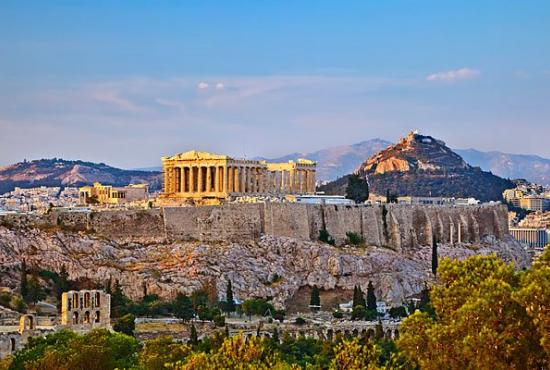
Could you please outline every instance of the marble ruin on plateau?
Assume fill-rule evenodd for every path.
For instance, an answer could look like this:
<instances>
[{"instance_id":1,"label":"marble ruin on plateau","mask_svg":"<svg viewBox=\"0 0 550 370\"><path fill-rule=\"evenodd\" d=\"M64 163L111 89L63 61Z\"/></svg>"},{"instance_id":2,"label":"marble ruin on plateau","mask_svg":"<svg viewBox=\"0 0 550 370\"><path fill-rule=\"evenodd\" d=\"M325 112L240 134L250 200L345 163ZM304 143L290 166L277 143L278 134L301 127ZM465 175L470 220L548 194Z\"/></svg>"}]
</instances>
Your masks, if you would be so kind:
<instances>
[{"instance_id":1,"label":"marble ruin on plateau","mask_svg":"<svg viewBox=\"0 0 550 370\"><path fill-rule=\"evenodd\" d=\"M164 201L171 202L209 203L215 204L228 199L232 199L243 196L281 196L293 194L314 194L316 183L315 175L316 171L316 162L304 159L282 163L269 163L265 161L239 159L235 159L225 155L218 155L206 152L190 151L162 158L164 189L161 197Z\"/></svg>"}]
</instances>

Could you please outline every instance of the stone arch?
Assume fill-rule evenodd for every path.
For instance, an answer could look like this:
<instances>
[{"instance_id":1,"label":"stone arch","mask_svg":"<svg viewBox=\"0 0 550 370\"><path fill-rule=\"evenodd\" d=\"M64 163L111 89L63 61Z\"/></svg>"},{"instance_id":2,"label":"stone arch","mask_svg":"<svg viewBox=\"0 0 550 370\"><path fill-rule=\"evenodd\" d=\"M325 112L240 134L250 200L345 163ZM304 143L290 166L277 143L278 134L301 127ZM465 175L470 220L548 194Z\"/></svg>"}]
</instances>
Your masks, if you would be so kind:
<instances>
[{"instance_id":1,"label":"stone arch","mask_svg":"<svg viewBox=\"0 0 550 370\"><path fill-rule=\"evenodd\" d=\"M359 332L357 328L356 328L352 331L352 335L355 337L357 337L359 334Z\"/></svg>"},{"instance_id":2,"label":"stone arch","mask_svg":"<svg viewBox=\"0 0 550 370\"><path fill-rule=\"evenodd\" d=\"M100 311L96 311L95 314L94 322L96 323L100 323L101 320Z\"/></svg>"},{"instance_id":3,"label":"stone arch","mask_svg":"<svg viewBox=\"0 0 550 370\"><path fill-rule=\"evenodd\" d=\"M72 321L73 325L75 325L79 324L79 314L76 310L74 313L73 311Z\"/></svg>"},{"instance_id":4,"label":"stone arch","mask_svg":"<svg viewBox=\"0 0 550 370\"><path fill-rule=\"evenodd\" d=\"M96 292L95 295L95 303L96 307L100 307L101 303L101 296L100 292Z\"/></svg>"},{"instance_id":5,"label":"stone arch","mask_svg":"<svg viewBox=\"0 0 550 370\"><path fill-rule=\"evenodd\" d=\"M12 352L12 353L16 351L16 345L17 343L15 338L14 337L10 337L10 352Z\"/></svg>"},{"instance_id":6,"label":"stone arch","mask_svg":"<svg viewBox=\"0 0 550 370\"><path fill-rule=\"evenodd\" d=\"M334 333L332 329L328 329L327 332L326 336L328 340L332 340L334 335Z\"/></svg>"},{"instance_id":7,"label":"stone arch","mask_svg":"<svg viewBox=\"0 0 550 370\"><path fill-rule=\"evenodd\" d=\"M90 311L86 311L85 310L84 315L83 323L88 324L92 323L91 322L91 318Z\"/></svg>"},{"instance_id":8,"label":"stone arch","mask_svg":"<svg viewBox=\"0 0 550 370\"><path fill-rule=\"evenodd\" d=\"M385 334L385 338L388 339L392 339L392 330L390 329L388 329Z\"/></svg>"},{"instance_id":9,"label":"stone arch","mask_svg":"<svg viewBox=\"0 0 550 370\"><path fill-rule=\"evenodd\" d=\"M393 335L394 339L398 339L399 337L399 330L397 329L395 329Z\"/></svg>"},{"instance_id":10,"label":"stone arch","mask_svg":"<svg viewBox=\"0 0 550 370\"><path fill-rule=\"evenodd\" d=\"M374 329L370 328L367 331L367 337L370 338L374 338L375 333Z\"/></svg>"},{"instance_id":11,"label":"stone arch","mask_svg":"<svg viewBox=\"0 0 550 370\"><path fill-rule=\"evenodd\" d=\"M19 320L19 332L22 333L25 331L29 330L33 330L35 327L34 316L29 314L25 314L27 315L22 315Z\"/></svg>"},{"instance_id":12,"label":"stone arch","mask_svg":"<svg viewBox=\"0 0 550 370\"><path fill-rule=\"evenodd\" d=\"M85 292L84 295L84 308L89 308L90 306L90 304L91 296L89 292Z\"/></svg>"}]
</instances>

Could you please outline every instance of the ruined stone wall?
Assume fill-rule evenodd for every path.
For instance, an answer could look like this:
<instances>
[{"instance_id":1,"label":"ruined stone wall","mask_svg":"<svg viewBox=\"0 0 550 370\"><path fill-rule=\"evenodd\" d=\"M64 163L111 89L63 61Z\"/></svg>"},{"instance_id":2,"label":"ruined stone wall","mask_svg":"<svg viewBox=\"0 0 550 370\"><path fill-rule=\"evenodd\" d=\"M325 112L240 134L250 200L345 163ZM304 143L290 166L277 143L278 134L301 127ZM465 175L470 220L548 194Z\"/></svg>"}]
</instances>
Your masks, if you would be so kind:
<instances>
[{"instance_id":1,"label":"ruined stone wall","mask_svg":"<svg viewBox=\"0 0 550 370\"><path fill-rule=\"evenodd\" d=\"M362 235L368 245L391 247L397 250L422 245L430 245L434 237L438 243L476 243L489 234L501 240L508 232L507 211L504 205L486 205L461 207L441 206L400 205L394 204L368 206L362 205L308 205L289 203L258 203L254 204L232 204L221 206L183 207L167 207L159 209L93 212L89 213L59 212L41 216L31 215L12 215L0 216L0 223L10 227L29 227L66 229L72 231L85 231L116 240L139 241L143 239L163 241L196 240L207 242L238 241L255 240L262 234L312 240L316 240L324 227L339 244L345 243L347 231Z\"/></svg>"}]
</instances>

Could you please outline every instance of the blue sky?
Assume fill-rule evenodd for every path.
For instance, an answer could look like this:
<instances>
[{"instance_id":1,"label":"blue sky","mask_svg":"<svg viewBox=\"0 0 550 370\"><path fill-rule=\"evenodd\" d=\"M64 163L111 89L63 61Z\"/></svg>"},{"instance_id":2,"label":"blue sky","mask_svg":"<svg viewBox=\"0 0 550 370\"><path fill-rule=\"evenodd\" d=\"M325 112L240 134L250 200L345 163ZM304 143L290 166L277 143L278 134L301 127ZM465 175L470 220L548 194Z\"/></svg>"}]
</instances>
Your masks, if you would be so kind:
<instances>
[{"instance_id":1,"label":"blue sky","mask_svg":"<svg viewBox=\"0 0 550 370\"><path fill-rule=\"evenodd\" d=\"M550 5L549 1L249 1L9 1L0 2L0 165L28 158L55 157L101 161L123 167L157 166L160 156L195 148L241 156L276 156L296 151L307 152L328 146L348 144L376 137L394 141L412 128L442 139L453 147L535 154L550 157Z\"/></svg>"}]
</instances>

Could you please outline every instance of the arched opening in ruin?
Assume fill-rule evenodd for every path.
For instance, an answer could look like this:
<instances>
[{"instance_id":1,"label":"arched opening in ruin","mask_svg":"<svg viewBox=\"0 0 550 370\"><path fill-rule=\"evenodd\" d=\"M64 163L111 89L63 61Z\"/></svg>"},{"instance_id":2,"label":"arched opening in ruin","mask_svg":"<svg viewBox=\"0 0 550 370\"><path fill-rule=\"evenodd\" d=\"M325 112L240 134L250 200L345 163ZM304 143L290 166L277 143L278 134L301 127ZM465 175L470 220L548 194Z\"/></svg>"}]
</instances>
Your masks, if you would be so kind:
<instances>
[{"instance_id":1,"label":"arched opening in ruin","mask_svg":"<svg viewBox=\"0 0 550 370\"><path fill-rule=\"evenodd\" d=\"M78 304L79 300L78 293L74 293L73 296L73 309L77 309L78 308Z\"/></svg>"},{"instance_id":2,"label":"arched opening in ruin","mask_svg":"<svg viewBox=\"0 0 550 370\"><path fill-rule=\"evenodd\" d=\"M357 328L352 331L354 337L357 337L359 333L358 329Z\"/></svg>"},{"instance_id":3,"label":"arched opening in ruin","mask_svg":"<svg viewBox=\"0 0 550 370\"><path fill-rule=\"evenodd\" d=\"M399 337L399 331L400 330L396 329L394 331L394 339L398 339Z\"/></svg>"},{"instance_id":4,"label":"arched opening in ruin","mask_svg":"<svg viewBox=\"0 0 550 370\"><path fill-rule=\"evenodd\" d=\"M96 311L95 314L95 323L99 323L100 321L100 311Z\"/></svg>"},{"instance_id":5,"label":"arched opening in ruin","mask_svg":"<svg viewBox=\"0 0 550 370\"><path fill-rule=\"evenodd\" d=\"M89 324L90 322L90 312L88 311L87 310L84 314L84 320L83 320L85 324Z\"/></svg>"},{"instance_id":6,"label":"arched opening in ruin","mask_svg":"<svg viewBox=\"0 0 550 370\"><path fill-rule=\"evenodd\" d=\"M95 303L96 307L99 307L101 303L100 298L100 294L101 293L97 292L95 294Z\"/></svg>"},{"instance_id":7,"label":"arched opening in ruin","mask_svg":"<svg viewBox=\"0 0 550 370\"><path fill-rule=\"evenodd\" d=\"M327 332L327 337L330 341L331 339L332 341L333 335L334 334L332 329L329 329Z\"/></svg>"},{"instance_id":8,"label":"arched opening in ruin","mask_svg":"<svg viewBox=\"0 0 550 370\"><path fill-rule=\"evenodd\" d=\"M15 338L11 337L13 338L10 338L10 348L11 352L15 352L16 348L16 342Z\"/></svg>"},{"instance_id":9,"label":"arched opening in ruin","mask_svg":"<svg viewBox=\"0 0 550 370\"><path fill-rule=\"evenodd\" d=\"M89 308L90 306L90 293L88 292L87 291L84 295L84 306L85 308Z\"/></svg>"},{"instance_id":10,"label":"arched opening in ruin","mask_svg":"<svg viewBox=\"0 0 550 370\"><path fill-rule=\"evenodd\" d=\"M375 335L374 329L371 328L367 330L367 337L370 338L374 338L374 333Z\"/></svg>"},{"instance_id":11,"label":"arched opening in ruin","mask_svg":"<svg viewBox=\"0 0 550 370\"><path fill-rule=\"evenodd\" d=\"M75 325L79 323L79 316L78 312L74 312L73 314L72 323Z\"/></svg>"},{"instance_id":12,"label":"arched opening in ruin","mask_svg":"<svg viewBox=\"0 0 550 370\"><path fill-rule=\"evenodd\" d=\"M34 317L32 316L28 316L28 328L29 330L33 330L34 328Z\"/></svg>"}]
</instances>

